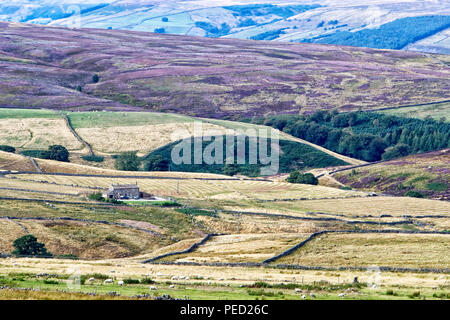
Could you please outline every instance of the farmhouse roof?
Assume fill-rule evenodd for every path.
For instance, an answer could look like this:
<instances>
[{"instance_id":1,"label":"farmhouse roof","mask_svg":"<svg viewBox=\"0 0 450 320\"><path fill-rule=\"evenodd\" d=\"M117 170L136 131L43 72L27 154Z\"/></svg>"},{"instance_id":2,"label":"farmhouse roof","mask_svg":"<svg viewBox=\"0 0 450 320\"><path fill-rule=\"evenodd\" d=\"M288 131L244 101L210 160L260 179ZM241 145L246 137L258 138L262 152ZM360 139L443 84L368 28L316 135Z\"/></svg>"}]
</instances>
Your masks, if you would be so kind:
<instances>
[{"instance_id":1,"label":"farmhouse roof","mask_svg":"<svg viewBox=\"0 0 450 320\"><path fill-rule=\"evenodd\" d=\"M130 189L139 188L138 185L134 184L112 184L111 187L113 189Z\"/></svg>"}]
</instances>

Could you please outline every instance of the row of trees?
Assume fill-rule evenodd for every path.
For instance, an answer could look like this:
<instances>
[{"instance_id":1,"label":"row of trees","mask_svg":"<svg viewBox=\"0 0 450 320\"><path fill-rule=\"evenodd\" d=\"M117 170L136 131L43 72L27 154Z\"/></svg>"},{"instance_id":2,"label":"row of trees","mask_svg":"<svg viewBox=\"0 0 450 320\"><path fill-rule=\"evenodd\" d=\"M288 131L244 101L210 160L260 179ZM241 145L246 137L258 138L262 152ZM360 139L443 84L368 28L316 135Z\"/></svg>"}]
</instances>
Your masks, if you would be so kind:
<instances>
[{"instance_id":1,"label":"row of trees","mask_svg":"<svg viewBox=\"0 0 450 320\"><path fill-rule=\"evenodd\" d=\"M339 113L335 111L319 111L309 116L289 115L276 116L263 120L255 121L271 126L288 133L296 137L301 138L339 153L367 161L376 161L382 159L391 159L411 154L432 151L450 147L450 124L430 119L422 120L393 116L380 113L366 112Z\"/></svg>"}]
</instances>

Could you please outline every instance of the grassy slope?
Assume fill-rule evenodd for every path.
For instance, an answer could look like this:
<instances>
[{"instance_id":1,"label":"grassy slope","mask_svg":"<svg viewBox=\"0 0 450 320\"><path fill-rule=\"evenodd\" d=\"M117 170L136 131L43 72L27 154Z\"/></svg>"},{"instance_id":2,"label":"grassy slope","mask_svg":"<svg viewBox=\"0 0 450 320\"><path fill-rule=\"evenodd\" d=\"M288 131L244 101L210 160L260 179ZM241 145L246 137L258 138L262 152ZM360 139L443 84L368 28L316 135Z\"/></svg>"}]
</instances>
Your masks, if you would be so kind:
<instances>
[{"instance_id":1,"label":"grassy slope","mask_svg":"<svg viewBox=\"0 0 450 320\"><path fill-rule=\"evenodd\" d=\"M444 119L444 121L449 122L450 120L450 102L447 103L427 105L423 106L409 107L379 111L383 113L396 115L406 117L410 117L422 119L429 117L433 119L438 120Z\"/></svg>"},{"instance_id":2,"label":"grassy slope","mask_svg":"<svg viewBox=\"0 0 450 320\"><path fill-rule=\"evenodd\" d=\"M124 31L87 29L75 30L3 23L0 33L1 79L5 80L0 87L0 104L7 106L48 107L53 109L78 110L94 109L168 111L199 116L221 118L234 118L277 113L311 112L312 110L337 108L341 110L370 109L448 99L448 90L445 90L449 75L448 67L420 53L308 44L274 43L229 39L213 39ZM100 83L92 83L92 76L96 73L100 75ZM76 91L78 85L83 92Z\"/></svg>"},{"instance_id":3,"label":"grassy slope","mask_svg":"<svg viewBox=\"0 0 450 320\"><path fill-rule=\"evenodd\" d=\"M393 235L365 234L329 234L313 240L304 247L297 250L293 253L276 261L276 263L291 263L304 265L339 266L370 266L374 265L381 266L399 267L420 268L448 268L450 265L450 258L447 253L450 248L450 238L446 235L411 235L397 234Z\"/></svg>"},{"instance_id":4,"label":"grassy slope","mask_svg":"<svg viewBox=\"0 0 450 320\"><path fill-rule=\"evenodd\" d=\"M364 167L335 174L334 176L338 181L354 188L373 190L395 195L402 195L411 190L418 191L428 198L446 199L450 199L450 187L448 182L450 178L449 164L450 162L450 149L445 150L410 156Z\"/></svg>"}]
</instances>

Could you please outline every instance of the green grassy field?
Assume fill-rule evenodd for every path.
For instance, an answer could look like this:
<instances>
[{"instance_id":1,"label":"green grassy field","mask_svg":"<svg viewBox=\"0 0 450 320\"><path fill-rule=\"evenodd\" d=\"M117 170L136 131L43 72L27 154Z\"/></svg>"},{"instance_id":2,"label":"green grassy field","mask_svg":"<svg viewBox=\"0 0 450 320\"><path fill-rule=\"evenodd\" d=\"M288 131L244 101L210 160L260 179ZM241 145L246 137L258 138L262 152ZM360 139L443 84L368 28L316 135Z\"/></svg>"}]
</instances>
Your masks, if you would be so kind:
<instances>
[{"instance_id":1,"label":"green grassy field","mask_svg":"<svg viewBox=\"0 0 450 320\"><path fill-rule=\"evenodd\" d=\"M123 298L146 294L152 297L164 295L182 299L187 297L193 300L297 300L306 299L310 300L343 299L347 300L364 299L368 300L379 299L395 299L399 300L410 299L437 299L448 298L449 294L445 289L433 290L429 289L419 290L409 286L385 286L374 289L368 288L367 284L354 284L350 283L334 284L321 281L316 284L295 285L291 284L269 284L262 282L245 285L206 284L199 282L190 282L180 283L167 281L154 283L150 285L138 284L120 286L116 284L104 284L98 279L93 283L74 286L74 282L66 276L37 278L34 274L20 273L14 273L0 277L0 283L6 284L11 287L37 289L40 294L34 293L31 299L39 299L39 295L44 299L54 295L53 299L57 298L64 299L70 299L70 293L80 296L82 294L96 294L97 299L105 299L114 292ZM27 295L20 291L0 290L0 298L16 298L26 299ZM83 278L101 276L109 277L105 275L93 275L84 275ZM295 292L294 288L298 288L302 292ZM150 286L154 287L158 290L151 290ZM338 296L345 291L344 296Z\"/></svg>"},{"instance_id":2,"label":"green grassy field","mask_svg":"<svg viewBox=\"0 0 450 320\"><path fill-rule=\"evenodd\" d=\"M440 120L444 118L445 122L450 122L450 102L439 104L433 104L422 106L413 107L409 107L379 111L382 113L389 114L406 117L424 119L430 117L435 120Z\"/></svg>"},{"instance_id":3,"label":"green grassy field","mask_svg":"<svg viewBox=\"0 0 450 320\"><path fill-rule=\"evenodd\" d=\"M48 110L36 109L12 109L0 108L0 119L10 119L33 118L56 118L61 117L56 113L58 112Z\"/></svg>"},{"instance_id":4,"label":"green grassy field","mask_svg":"<svg viewBox=\"0 0 450 320\"><path fill-rule=\"evenodd\" d=\"M107 128L119 126L135 126L150 125L172 123L186 123L195 121L195 119L187 116L168 113L140 112L74 112L70 113L66 113L70 119L71 123L74 128Z\"/></svg>"}]
</instances>

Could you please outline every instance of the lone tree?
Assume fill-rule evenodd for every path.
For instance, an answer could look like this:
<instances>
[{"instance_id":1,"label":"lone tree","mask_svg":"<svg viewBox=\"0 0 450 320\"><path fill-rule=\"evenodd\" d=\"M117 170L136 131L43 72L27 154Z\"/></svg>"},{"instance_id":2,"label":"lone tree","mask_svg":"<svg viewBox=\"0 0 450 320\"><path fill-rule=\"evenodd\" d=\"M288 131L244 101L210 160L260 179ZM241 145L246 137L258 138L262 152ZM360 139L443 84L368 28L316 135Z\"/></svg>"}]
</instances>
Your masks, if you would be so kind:
<instances>
[{"instance_id":1,"label":"lone tree","mask_svg":"<svg viewBox=\"0 0 450 320\"><path fill-rule=\"evenodd\" d=\"M96 74L94 74L92 78L92 82L94 83L98 83L100 79L100 77Z\"/></svg>"},{"instance_id":2,"label":"lone tree","mask_svg":"<svg viewBox=\"0 0 450 320\"><path fill-rule=\"evenodd\" d=\"M169 169L170 162L162 156L160 155L154 155L150 157L149 157L147 162L145 166L145 170L148 171L168 171Z\"/></svg>"},{"instance_id":3,"label":"lone tree","mask_svg":"<svg viewBox=\"0 0 450 320\"><path fill-rule=\"evenodd\" d=\"M136 156L136 152L126 152L117 156L115 163L115 167L117 170L128 171L138 171L140 167L141 163L141 161L137 155Z\"/></svg>"},{"instance_id":4,"label":"lone tree","mask_svg":"<svg viewBox=\"0 0 450 320\"><path fill-rule=\"evenodd\" d=\"M14 241L13 244L15 250L11 253L17 256L27 256L46 257L50 257L53 255L49 252L48 252L43 243L39 243L34 235L29 234L19 238Z\"/></svg>"},{"instance_id":5,"label":"lone tree","mask_svg":"<svg viewBox=\"0 0 450 320\"><path fill-rule=\"evenodd\" d=\"M305 184L316 185L318 184L318 180L314 175L310 173L306 173L304 174L299 171L295 171L290 174L290 175L286 180L287 182L294 183Z\"/></svg>"},{"instance_id":6,"label":"lone tree","mask_svg":"<svg viewBox=\"0 0 450 320\"><path fill-rule=\"evenodd\" d=\"M43 152L43 157L47 159L56 160L58 161L69 162L69 153L67 149L63 146L59 145L51 145L48 150Z\"/></svg>"}]
</instances>

